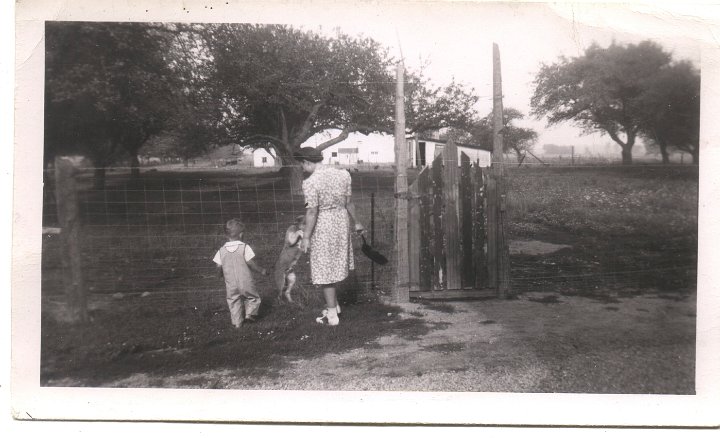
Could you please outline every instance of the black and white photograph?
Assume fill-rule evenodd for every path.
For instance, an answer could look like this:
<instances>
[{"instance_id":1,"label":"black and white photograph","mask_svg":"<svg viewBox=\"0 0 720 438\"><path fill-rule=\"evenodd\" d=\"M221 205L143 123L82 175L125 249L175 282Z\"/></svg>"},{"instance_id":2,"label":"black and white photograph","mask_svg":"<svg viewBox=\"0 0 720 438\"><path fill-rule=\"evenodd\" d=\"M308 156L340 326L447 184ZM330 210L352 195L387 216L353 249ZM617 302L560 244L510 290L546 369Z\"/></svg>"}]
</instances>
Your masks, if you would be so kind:
<instances>
[{"instance_id":1,"label":"black and white photograph","mask_svg":"<svg viewBox=\"0 0 720 438\"><path fill-rule=\"evenodd\" d=\"M719 11L635 3L409 2L265 2L192 0L159 2L20 2L16 3L15 107L12 266L12 405L14 419L381 424L574 425L707 427L719 424L717 263L712 259L717 223L710 209L717 204L716 141Z\"/></svg>"}]
</instances>

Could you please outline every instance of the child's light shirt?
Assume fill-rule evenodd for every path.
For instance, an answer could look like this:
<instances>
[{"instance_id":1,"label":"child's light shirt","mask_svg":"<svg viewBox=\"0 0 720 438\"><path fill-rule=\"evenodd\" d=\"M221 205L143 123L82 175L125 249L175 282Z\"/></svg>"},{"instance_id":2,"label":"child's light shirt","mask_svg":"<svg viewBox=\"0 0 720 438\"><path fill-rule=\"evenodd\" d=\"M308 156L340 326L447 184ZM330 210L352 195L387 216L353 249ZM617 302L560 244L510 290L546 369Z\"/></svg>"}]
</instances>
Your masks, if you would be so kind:
<instances>
[{"instance_id":1,"label":"child's light shirt","mask_svg":"<svg viewBox=\"0 0 720 438\"><path fill-rule=\"evenodd\" d=\"M245 249L244 258L246 262L249 261L255 257L255 253L250 246L241 241L235 240L237 241L230 241L225 244L224 247L228 252L233 253L239 249L241 245L245 245ZM222 266L222 263L220 255L220 250L218 250L214 256L213 260L218 266Z\"/></svg>"}]
</instances>

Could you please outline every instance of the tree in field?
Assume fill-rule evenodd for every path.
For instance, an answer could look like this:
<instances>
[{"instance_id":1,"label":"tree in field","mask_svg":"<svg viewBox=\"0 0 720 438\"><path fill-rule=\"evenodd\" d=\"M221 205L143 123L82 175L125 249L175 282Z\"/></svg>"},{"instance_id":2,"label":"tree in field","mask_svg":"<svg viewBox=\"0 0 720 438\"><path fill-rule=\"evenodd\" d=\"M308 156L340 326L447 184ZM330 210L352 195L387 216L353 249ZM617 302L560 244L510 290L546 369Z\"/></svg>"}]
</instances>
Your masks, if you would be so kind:
<instances>
[{"instance_id":1,"label":"tree in field","mask_svg":"<svg viewBox=\"0 0 720 438\"><path fill-rule=\"evenodd\" d=\"M162 27L150 24L128 23L48 22L46 26L46 61L45 140L46 160L56 153L73 152L86 155L94 162L96 188L104 185L105 168L124 156L130 159L134 174L138 173L137 153L151 136L160 132L168 119L174 98L172 82L172 73L164 56L168 42L168 34Z\"/></svg>"},{"instance_id":2,"label":"tree in field","mask_svg":"<svg viewBox=\"0 0 720 438\"><path fill-rule=\"evenodd\" d=\"M651 148L657 148L661 154L663 163L669 163L669 152L676 151L689 153L692 157L695 164L699 164L700 93L700 74L690 62L679 62L661 70L650 80L642 97L644 112L642 116L641 134L646 140Z\"/></svg>"},{"instance_id":3,"label":"tree in field","mask_svg":"<svg viewBox=\"0 0 720 438\"><path fill-rule=\"evenodd\" d=\"M532 152L534 146L538 136L537 132L532 129L517 126L512 122L521 120L525 117L523 113L516 109L508 107L503 110L504 131L503 129L503 152L507 154L511 152L515 154L519 163L523 161L528 152ZM487 116L472 123L470 127L464 130L454 129L451 135L458 141L462 141L480 145L492 145L494 133L493 128L493 113L487 114Z\"/></svg>"},{"instance_id":4,"label":"tree in field","mask_svg":"<svg viewBox=\"0 0 720 438\"><path fill-rule=\"evenodd\" d=\"M316 134L329 131L340 134L319 145L318 149L323 150L346 139L352 133L393 132L394 88L393 62L378 42L368 38L356 38L340 33L330 37L279 25L220 24L195 26L193 30L198 36L199 51L211 66L212 72L208 78L224 114L221 122L226 139L244 146L273 148L290 173L293 190L299 191L302 174L293 157L302 144ZM414 77L408 81L415 101L409 100L408 130L441 127L453 122L466 109L471 110L474 97L455 84L442 88L430 88L422 77Z\"/></svg>"},{"instance_id":5,"label":"tree in field","mask_svg":"<svg viewBox=\"0 0 720 438\"><path fill-rule=\"evenodd\" d=\"M632 164L632 149L641 130L645 111L644 94L649 83L660 71L671 63L671 55L653 42L645 41L636 45L632 44L625 46L614 43L605 49L593 44L585 51L584 55L570 59L563 57L556 63L542 66L534 81L535 90L531 100L532 113L538 117L547 116L549 126L566 121L572 121L587 133L598 132L606 133L621 147L623 164Z\"/></svg>"}]
</instances>

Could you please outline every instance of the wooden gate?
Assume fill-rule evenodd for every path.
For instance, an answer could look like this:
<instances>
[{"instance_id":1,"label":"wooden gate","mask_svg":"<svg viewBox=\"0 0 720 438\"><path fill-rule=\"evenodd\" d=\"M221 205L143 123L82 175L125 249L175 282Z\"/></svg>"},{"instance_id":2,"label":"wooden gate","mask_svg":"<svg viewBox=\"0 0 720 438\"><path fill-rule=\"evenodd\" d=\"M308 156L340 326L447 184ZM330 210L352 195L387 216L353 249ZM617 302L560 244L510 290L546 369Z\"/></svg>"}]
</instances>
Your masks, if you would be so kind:
<instances>
[{"instance_id":1,"label":"wooden gate","mask_svg":"<svg viewBox=\"0 0 720 438\"><path fill-rule=\"evenodd\" d=\"M496 285L490 275L495 264L494 256L486 252L486 233L485 182L488 178L488 169L472 165L468 156L462 153L458 166L457 147L449 141L442 153L435 158L431 166L423 169L409 189L408 234L409 281L410 296L416 298L454 298L492 296L496 295Z\"/></svg>"}]
</instances>

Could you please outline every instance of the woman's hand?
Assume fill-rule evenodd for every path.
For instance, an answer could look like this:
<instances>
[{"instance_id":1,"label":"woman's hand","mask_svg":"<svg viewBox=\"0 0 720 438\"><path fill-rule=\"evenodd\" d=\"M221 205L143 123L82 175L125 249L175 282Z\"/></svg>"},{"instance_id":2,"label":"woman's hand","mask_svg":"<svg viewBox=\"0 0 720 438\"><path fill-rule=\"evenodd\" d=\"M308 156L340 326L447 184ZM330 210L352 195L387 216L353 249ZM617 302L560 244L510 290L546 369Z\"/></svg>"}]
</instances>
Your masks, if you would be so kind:
<instances>
[{"instance_id":1,"label":"woman's hand","mask_svg":"<svg viewBox=\"0 0 720 438\"><path fill-rule=\"evenodd\" d=\"M307 238L303 238L300 242L300 249L303 253L307 253L309 246L309 240L311 240Z\"/></svg>"},{"instance_id":2,"label":"woman's hand","mask_svg":"<svg viewBox=\"0 0 720 438\"><path fill-rule=\"evenodd\" d=\"M363 225L361 223L357 222L355 224L355 229L356 233L361 234L365 231L365 229Z\"/></svg>"}]
</instances>

